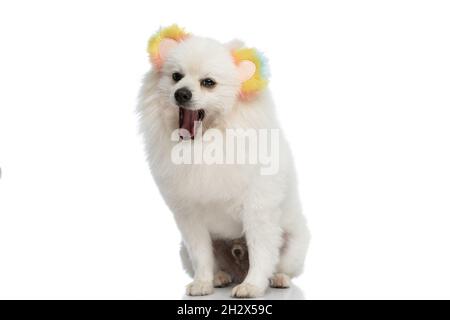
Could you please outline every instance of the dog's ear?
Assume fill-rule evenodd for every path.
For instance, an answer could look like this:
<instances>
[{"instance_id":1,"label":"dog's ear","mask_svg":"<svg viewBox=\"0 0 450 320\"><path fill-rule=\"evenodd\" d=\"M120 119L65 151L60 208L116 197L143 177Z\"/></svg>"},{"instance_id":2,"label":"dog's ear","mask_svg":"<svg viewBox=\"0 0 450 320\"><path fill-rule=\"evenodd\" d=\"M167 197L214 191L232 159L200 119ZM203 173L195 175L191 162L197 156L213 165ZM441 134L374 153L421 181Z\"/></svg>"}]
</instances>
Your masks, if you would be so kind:
<instances>
[{"instance_id":1,"label":"dog's ear","mask_svg":"<svg viewBox=\"0 0 450 320\"><path fill-rule=\"evenodd\" d=\"M177 46L179 43L188 37L188 34L181 28L175 24L165 28L161 28L158 32L149 39L148 44L147 50L151 61L155 68L160 69L164 63L170 50Z\"/></svg>"},{"instance_id":2,"label":"dog's ear","mask_svg":"<svg viewBox=\"0 0 450 320\"><path fill-rule=\"evenodd\" d=\"M241 81L240 97L244 99L248 99L264 89L268 85L269 72L266 59L262 54L262 53L253 48L238 48L231 51L238 71L239 80Z\"/></svg>"}]
</instances>

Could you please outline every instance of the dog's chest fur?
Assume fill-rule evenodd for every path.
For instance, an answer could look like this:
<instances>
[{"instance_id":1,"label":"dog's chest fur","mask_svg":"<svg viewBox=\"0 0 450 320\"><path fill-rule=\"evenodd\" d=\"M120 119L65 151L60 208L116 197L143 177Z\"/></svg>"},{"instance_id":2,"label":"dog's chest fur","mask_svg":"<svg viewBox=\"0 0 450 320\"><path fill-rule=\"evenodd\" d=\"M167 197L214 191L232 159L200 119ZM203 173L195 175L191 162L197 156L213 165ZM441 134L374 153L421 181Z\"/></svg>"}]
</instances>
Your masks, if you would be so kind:
<instances>
[{"instance_id":1,"label":"dog's chest fur","mask_svg":"<svg viewBox=\"0 0 450 320\"><path fill-rule=\"evenodd\" d=\"M185 210L187 214L196 214L206 225L214 238L224 238L235 239L242 235L241 212L243 199L251 182L254 169L244 165L208 165L204 164L178 165L173 164L169 159L162 159L169 156L167 154L153 164L158 168L152 168L155 178L163 196L170 203Z\"/></svg>"}]
</instances>

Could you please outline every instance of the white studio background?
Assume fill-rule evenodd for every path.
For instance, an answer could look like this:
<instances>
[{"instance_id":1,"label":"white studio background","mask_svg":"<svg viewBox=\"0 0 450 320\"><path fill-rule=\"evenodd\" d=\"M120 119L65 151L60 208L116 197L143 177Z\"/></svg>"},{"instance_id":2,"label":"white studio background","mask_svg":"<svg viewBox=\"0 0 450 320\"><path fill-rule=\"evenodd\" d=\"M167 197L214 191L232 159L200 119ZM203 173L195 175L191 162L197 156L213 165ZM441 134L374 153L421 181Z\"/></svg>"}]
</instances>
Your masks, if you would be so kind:
<instances>
[{"instance_id":1,"label":"white studio background","mask_svg":"<svg viewBox=\"0 0 450 320\"><path fill-rule=\"evenodd\" d=\"M177 23L191 32L225 41L238 37L265 52L269 58L272 71L271 88L276 101L281 121L296 157L302 200L313 236L305 274L294 281L307 299L360 298L450 298L450 18L450 4L446 1L205 1L110 1L2 1L0 5L0 185L0 298L94 298L177 299L183 297L184 287L189 280L182 270L178 255L179 235L170 213L161 199L147 167L134 111L141 78L149 67L145 50L147 40L160 26Z\"/></svg>"}]
</instances>

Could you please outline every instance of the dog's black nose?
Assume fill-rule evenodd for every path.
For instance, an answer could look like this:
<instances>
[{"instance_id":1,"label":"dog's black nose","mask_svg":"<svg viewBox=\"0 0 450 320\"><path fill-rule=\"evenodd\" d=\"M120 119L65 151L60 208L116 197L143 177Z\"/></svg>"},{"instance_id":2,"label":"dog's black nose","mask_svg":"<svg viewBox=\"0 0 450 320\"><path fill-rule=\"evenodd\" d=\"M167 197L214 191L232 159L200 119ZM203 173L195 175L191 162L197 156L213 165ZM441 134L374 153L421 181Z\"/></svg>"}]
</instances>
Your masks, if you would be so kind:
<instances>
[{"instance_id":1,"label":"dog's black nose","mask_svg":"<svg viewBox=\"0 0 450 320\"><path fill-rule=\"evenodd\" d=\"M189 89L185 88L181 88L177 90L176 91L174 95L176 100L178 104L183 105L190 101L192 97L192 93Z\"/></svg>"}]
</instances>

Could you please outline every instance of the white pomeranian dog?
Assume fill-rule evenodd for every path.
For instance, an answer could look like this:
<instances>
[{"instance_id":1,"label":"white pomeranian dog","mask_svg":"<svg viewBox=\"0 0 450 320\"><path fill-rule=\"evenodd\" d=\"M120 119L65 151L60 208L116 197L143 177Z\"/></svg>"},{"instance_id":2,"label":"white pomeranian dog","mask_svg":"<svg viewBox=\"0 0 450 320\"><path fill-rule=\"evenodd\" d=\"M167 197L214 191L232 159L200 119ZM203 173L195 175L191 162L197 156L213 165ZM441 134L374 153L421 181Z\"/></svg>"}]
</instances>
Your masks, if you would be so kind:
<instances>
[{"instance_id":1,"label":"white pomeranian dog","mask_svg":"<svg viewBox=\"0 0 450 320\"><path fill-rule=\"evenodd\" d=\"M181 255L184 267L194 280L187 286L187 295L210 295L216 287L223 287L235 282L232 297L255 297L263 295L268 286L283 288L289 287L291 278L297 276L302 272L310 236L299 202L295 170L289 147L280 130L271 97L267 87L267 68L265 59L257 50L245 47L237 40L224 44L214 40L189 34L175 25L160 30L150 39L148 47L152 68L144 78L138 107L141 131L143 135L151 171L162 195L174 216L182 237Z\"/></svg>"}]
</instances>

